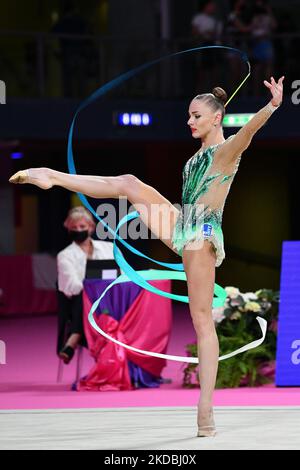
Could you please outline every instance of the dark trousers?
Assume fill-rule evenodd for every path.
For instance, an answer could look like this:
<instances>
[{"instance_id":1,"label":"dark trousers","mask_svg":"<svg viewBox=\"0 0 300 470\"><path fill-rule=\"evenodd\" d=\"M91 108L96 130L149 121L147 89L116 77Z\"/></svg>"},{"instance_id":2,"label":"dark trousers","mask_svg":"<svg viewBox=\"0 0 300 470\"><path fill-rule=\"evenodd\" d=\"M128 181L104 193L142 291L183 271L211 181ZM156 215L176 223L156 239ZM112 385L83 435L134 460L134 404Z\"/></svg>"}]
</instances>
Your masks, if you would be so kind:
<instances>
[{"instance_id":1,"label":"dark trousers","mask_svg":"<svg viewBox=\"0 0 300 470\"><path fill-rule=\"evenodd\" d=\"M81 339L79 344L87 348L87 343L86 338L84 333L83 322L83 310L82 293L73 296L69 298L62 292L57 290L58 308L58 326L57 349L57 355L64 346L67 340L71 334L76 333L81 334Z\"/></svg>"}]
</instances>

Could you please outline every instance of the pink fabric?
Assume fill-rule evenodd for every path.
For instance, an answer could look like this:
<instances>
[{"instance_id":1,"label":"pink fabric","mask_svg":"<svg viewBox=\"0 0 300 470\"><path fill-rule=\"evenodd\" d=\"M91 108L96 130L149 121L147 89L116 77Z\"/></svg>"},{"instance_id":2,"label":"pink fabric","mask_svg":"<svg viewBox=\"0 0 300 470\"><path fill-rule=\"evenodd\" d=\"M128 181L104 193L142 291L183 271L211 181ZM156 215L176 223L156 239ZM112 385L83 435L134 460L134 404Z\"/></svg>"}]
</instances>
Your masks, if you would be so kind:
<instances>
[{"instance_id":1,"label":"pink fabric","mask_svg":"<svg viewBox=\"0 0 300 470\"><path fill-rule=\"evenodd\" d=\"M142 290L119 323L108 314L102 314L97 318L97 314L93 315L97 323L106 333L124 343L140 349L162 353L166 353L172 324L172 309L170 299L153 294L146 290ZM83 294L84 318L85 332L90 352L97 362L85 379L78 384L77 390L132 390L127 359L156 376L160 376L162 370L166 365L166 360L149 356L129 350L110 341L95 331L88 321L88 314L92 304L84 291ZM165 291L170 293L171 281L166 280L162 281L151 281L151 284Z\"/></svg>"},{"instance_id":2,"label":"pink fabric","mask_svg":"<svg viewBox=\"0 0 300 470\"><path fill-rule=\"evenodd\" d=\"M57 303L55 290L51 290L35 289L33 283L32 258L30 255L19 255L17 256L0 256L0 288L3 293L0 299L0 315L27 314L31 314L52 313L57 311Z\"/></svg>"},{"instance_id":3,"label":"pink fabric","mask_svg":"<svg viewBox=\"0 0 300 470\"><path fill-rule=\"evenodd\" d=\"M170 299L154 294L146 290L142 290L140 294L135 300L121 321L122 327L127 344L140 349L166 354L172 325L172 308ZM149 356L129 350L127 350L128 359L152 374L156 376L160 376L162 370L167 364L166 360ZM167 280L161 281L150 281L150 284L164 291L171 292L171 281Z\"/></svg>"},{"instance_id":4,"label":"pink fabric","mask_svg":"<svg viewBox=\"0 0 300 470\"><path fill-rule=\"evenodd\" d=\"M93 340L90 339L92 335L87 338L91 355L95 358L96 362L85 379L81 380L77 386L78 391L86 390L99 391L126 390L133 390L130 378L125 349L111 341L107 341L104 337L93 329L95 333ZM113 318L106 314L101 314L98 318L95 316L96 322L102 330L119 341L124 342L124 338L118 322ZM84 292L84 300L85 306L91 303ZM93 327L88 327L89 330Z\"/></svg>"}]
</instances>

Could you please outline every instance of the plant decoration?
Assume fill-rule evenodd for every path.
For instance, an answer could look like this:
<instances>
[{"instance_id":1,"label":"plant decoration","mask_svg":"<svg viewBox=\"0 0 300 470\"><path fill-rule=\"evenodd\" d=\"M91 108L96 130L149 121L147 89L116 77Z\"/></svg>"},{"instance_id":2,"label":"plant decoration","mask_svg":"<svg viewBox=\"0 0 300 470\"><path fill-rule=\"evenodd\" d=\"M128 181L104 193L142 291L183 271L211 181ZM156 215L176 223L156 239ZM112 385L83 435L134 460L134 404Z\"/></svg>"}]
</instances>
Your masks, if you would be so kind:
<instances>
[{"instance_id":1,"label":"plant decoration","mask_svg":"<svg viewBox=\"0 0 300 470\"><path fill-rule=\"evenodd\" d=\"M266 319L268 323L267 332L265 340L261 345L224 361L220 361L217 379L216 388L229 388L243 386L257 386L274 381L278 310L279 292L268 289L263 289L253 292L241 293L238 288L229 286L225 288L227 295L225 306L213 309L213 316L219 340L220 350L220 355L226 354L260 337L261 331L255 316L260 316ZM183 386L189 388L199 387L199 364L188 364L184 370ZM186 346L187 355L197 357L197 341Z\"/></svg>"}]
</instances>

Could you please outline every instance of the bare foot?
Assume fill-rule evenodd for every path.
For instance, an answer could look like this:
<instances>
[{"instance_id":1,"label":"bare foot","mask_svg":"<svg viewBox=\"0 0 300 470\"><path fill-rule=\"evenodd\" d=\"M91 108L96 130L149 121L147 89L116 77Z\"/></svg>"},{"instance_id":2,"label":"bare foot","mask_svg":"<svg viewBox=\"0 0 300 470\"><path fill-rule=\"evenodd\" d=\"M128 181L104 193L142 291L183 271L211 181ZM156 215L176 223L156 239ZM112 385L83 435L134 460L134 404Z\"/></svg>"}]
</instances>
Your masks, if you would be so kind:
<instances>
[{"instance_id":1,"label":"bare foot","mask_svg":"<svg viewBox=\"0 0 300 470\"><path fill-rule=\"evenodd\" d=\"M10 183L19 184L23 184L27 183L36 185L42 189L50 189L53 185L50 176L50 170L47 168L32 168L25 170L19 171L12 176L9 180Z\"/></svg>"}]
</instances>

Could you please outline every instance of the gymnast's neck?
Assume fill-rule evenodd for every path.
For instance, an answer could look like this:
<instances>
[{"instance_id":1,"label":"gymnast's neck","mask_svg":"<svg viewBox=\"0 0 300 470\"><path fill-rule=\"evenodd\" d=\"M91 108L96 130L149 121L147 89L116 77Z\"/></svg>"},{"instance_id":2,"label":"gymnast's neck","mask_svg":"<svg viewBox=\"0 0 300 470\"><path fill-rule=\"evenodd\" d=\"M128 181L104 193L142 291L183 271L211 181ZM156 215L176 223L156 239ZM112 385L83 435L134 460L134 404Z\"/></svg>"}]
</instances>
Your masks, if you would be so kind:
<instances>
[{"instance_id":1,"label":"gymnast's neck","mask_svg":"<svg viewBox=\"0 0 300 470\"><path fill-rule=\"evenodd\" d=\"M223 132L223 127L219 125L215 127L214 127L205 135L201 138L201 150L205 150L208 147L214 145L223 143L225 140Z\"/></svg>"}]
</instances>

